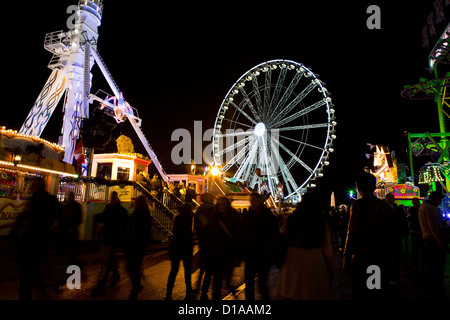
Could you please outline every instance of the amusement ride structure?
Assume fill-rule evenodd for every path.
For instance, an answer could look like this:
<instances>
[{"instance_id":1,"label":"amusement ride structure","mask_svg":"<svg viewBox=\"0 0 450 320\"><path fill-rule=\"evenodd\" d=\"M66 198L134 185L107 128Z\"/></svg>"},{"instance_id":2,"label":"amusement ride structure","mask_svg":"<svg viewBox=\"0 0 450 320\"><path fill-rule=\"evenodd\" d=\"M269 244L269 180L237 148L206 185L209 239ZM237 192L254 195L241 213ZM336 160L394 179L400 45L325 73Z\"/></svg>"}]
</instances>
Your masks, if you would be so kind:
<instances>
[{"instance_id":1,"label":"amusement ride structure","mask_svg":"<svg viewBox=\"0 0 450 320\"><path fill-rule=\"evenodd\" d=\"M162 178L167 182L168 178L149 143L141 129L142 122L136 110L125 100L123 95L97 50L98 34L98 28L101 24L103 4L101 0L88 1L82 0L78 4L78 8L76 12L76 19L72 29L65 31L58 31L46 34L44 44L44 48L53 54L48 67L52 70L50 75L20 130L20 133L39 137L42 133L60 100L64 95L64 104L63 109L64 115L59 144L65 147L64 162L72 163L75 147L80 134L82 119L89 119L89 105L96 101L100 103L100 109L109 110L108 114L112 115L118 123L129 120L131 124ZM103 98L90 93L92 77L91 70L96 62L113 93Z\"/></svg>"},{"instance_id":2,"label":"amusement ride structure","mask_svg":"<svg viewBox=\"0 0 450 320\"><path fill-rule=\"evenodd\" d=\"M450 23L445 26L441 35L428 55L428 69L435 78L429 79L420 78L420 82L414 85L405 86L401 94L405 98L415 100L434 100L437 106L437 110L439 127L439 132L435 133L426 132L424 133L408 133L408 139L410 163L412 183L426 184L430 185L430 191L436 190L438 185L442 185L445 192L450 193L450 158L449 156L450 144L449 140L450 134L447 130L447 122L450 117L450 88L450 71L443 74L438 72L438 66L446 65L450 64L450 49L449 45L450 39ZM422 33L424 42L423 47L429 49L429 37L434 38L436 31L436 24L441 24L445 21L444 12L444 8L441 0L436 0L435 5L436 11L431 13L427 19L428 25L424 28ZM414 170L414 160L413 155L417 157L427 156L430 161L425 166L420 169L419 180L416 181Z\"/></svg>"},{"instance_id":3,"label":"amusement ride structure","mask_svg":"<svg viewBox=\"0 0 450 320\"><path fill-rule=\"evenodd\" d=\"M228 92L220 107L215 121L213 139L214 165L224 172L230 170L234 175L234 182L248 182L251 187L264 187L273 197L299 200L307 188L315 186L313 179L323 176L323 167L329 164L329 153L333 152L332 143L336 137L334 107L324 83L308 68L297 62L279 59L261 63L245 73L236 81ZM81 0L78 4L75 23L68 31L56 31L45 35L44 48L53 54L48 67L52 70L50 75L20 130L21 134L37 136L41 135L60 100L64 97L63 111L64 115L59 144L65 147L64 162L72 163L83 120L89 119L89 105L95 101L99 102L99 109L114 117L118 123L129 120L162 178L166 183L169 179L141 129L142 122L136 109L127 102L97 50L98 28L101 24L103 4L101 0L89 1ZM92 74L91 70L94 64L98 65L112 92L102 97L91 93ZM280 185L284 183L286 192L280 197Z\"/></svg>"},{"instance_id":4,"label":"amusement ride structure","mask_svg":"<svg viewBox=\"0 0 450 320\"><path fill-rule=\"evenodd\" d=\"M213 139L214 163L224 171L234 172L233 179L243 183L248 182L250 187L257 185L265 188L274 198L278 195L280 182L285 184L287 194L283 194L284 199L301 199L301 195L306 192L307 188L315 187L314 179L323 176L323 167L329 165L329 153L334 151L332 145L336 135L335 129L336 123L334 106L324 83L308 68L297 62L279 59L265 62L254 67L242 75L233 85L226 95L220 107L215 121Z\"/></svg>"}]
</instances>

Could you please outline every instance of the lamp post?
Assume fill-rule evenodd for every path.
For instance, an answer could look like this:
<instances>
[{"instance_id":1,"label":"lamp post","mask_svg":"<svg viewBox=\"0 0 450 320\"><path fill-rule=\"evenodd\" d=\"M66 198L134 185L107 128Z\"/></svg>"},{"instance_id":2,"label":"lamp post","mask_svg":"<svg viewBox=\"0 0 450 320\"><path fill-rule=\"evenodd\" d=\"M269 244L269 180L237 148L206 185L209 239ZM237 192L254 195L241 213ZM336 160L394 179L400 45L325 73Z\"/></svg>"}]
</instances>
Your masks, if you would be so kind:
<instances>
[{"instance_id":1,"label":"lamp post","mask_svg":"<svg viewBox=\"0 0 450 320\"><path fill-rule=\"evenodd\" d=\"M16 166L21 162L22 158L21 154L15 154L13 160L14 165Z\"/></svg>"}]
</instances>

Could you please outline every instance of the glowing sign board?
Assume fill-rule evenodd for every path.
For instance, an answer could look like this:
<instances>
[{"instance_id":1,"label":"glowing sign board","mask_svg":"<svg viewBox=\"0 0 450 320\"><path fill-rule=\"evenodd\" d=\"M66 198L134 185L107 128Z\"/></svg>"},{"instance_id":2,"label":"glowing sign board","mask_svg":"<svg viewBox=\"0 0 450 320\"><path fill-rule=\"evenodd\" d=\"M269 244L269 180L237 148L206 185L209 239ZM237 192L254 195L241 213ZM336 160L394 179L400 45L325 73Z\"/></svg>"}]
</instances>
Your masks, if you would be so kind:
<instances>
[{"instance_id":1,"label":"glowing sign board","mask_svg":"<svg viewBox=\"0 0 450 320\"><path fill-rule=\"evenodd\" d=\"M387 187L387 193L391 193L393 194L395 198L408 198L419 197L420 193L419 188L415 186L404 184L399 184Z\"/></svg>"}]
</instances>

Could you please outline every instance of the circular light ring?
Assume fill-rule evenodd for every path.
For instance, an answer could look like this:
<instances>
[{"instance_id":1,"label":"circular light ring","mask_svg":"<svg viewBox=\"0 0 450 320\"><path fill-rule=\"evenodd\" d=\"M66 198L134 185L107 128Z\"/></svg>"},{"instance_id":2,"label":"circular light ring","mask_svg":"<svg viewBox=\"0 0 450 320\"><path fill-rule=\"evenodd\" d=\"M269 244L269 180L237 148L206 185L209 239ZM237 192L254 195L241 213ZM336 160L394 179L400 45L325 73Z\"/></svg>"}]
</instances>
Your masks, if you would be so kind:
<instances>
[{"instance_id":1,"label":"circular light ring","mask_svg":"<svg viewBox=\"0 0 450 320\"><path fill-rule=\"evenodd\" d=\"M326 105L326 111L328 115L327 135L323 145L323 151L317 164L313 169L310 175L299 188L285 198L287 198L293 194L301 191L310 179L316 176L316 172L324 166L329 165L329 161L323 161L323 157L328 157L329 154L335 150L331 147L332 140L336 138L335 133L331 134L332 129L334 133L337 123L335 120L335 108L330 96L330 94L325 85L311 70L300 63L290 60L278 59L265 62L258 65L243 74L231 87L225 96L218 111L214 126L213 139L213 152L218 145L219 135L221 135L220 131L226 113L229 109L228 104L233 102L234 95L238 94L248 81L253 81L254 77L263 76L263 74L271 70L281 69L296 70L296 72L301 73L307 78L311 78L311 81L318 86L317 90L321 94ZM220 158L214 151L214 161L216 165L222 165ZM253 129L257 129L258 122Z\"/></svg>"}]
</instances>

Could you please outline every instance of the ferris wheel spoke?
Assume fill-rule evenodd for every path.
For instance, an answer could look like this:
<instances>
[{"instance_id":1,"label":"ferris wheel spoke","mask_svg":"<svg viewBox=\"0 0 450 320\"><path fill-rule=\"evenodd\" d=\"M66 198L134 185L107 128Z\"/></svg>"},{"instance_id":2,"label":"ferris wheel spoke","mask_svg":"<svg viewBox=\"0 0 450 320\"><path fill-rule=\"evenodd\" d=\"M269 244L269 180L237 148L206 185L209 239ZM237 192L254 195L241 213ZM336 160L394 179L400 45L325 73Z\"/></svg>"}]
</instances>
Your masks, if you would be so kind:
<instances>
[{"instance_id":1,"label":"ferris wheel spoke","mask_svg":"<svg viewBox=\"0 0 450 320\"><path fill-rule=\"evenodd\" d=\"M271 101L270 105L270 109L274 109L272 108L277 104L279 95L283 86L283 84L287 71L286 67L285 69L282 69L277 80L277 82L274 90L274 94Z\"/></svg>"},{"instance_id":2,"label":"ferris wheel spoke","mask_svg":"<svg viewBox=\"0 0 450 320\"><path fill-rule=\"evenodd\" d=\"M235 120L229 119L224 119L224 121L228 121L228 122L236 124L247 127L248 128L253 129L253 127L247 124L245 124L241 122Z\"/></svg>"},{"instance_id":3,"label":"ferris wheel spoke","mask_svg":"<svg viewBox=\"0 0 450 320\"><path fill-rule=\"evenodd\" d=\"M274 195L272 183L273 182L272 180L271 169L273 169L273 167L271 163L271 161L269 161L268 154L267 142L266 139L260 139L261 141L263 151L264 159L264 165L266 169L266 173L268 182L269 189L271 194ZM272 173L274 174L276 178L276 172Z\"/></svg>"},{"instance_id":4,"label":"ferris wheel spoke","mask_svg":"<svg viewBox=\"0 0 450 320\"><path fill-rule=\"evenodd\" d=\"M245 105L248 105L253 115L258 122L261 122L261 119L258 113L252 103L247 93L243 87L240 87L239 90L241 93L244 99L245 103Z\"/></svg>"},{"instance_id":5,"label":"ferris wheel spoke","mask_svg":"<svg viewBox=\"0 0 450 320\"><path fill-rule=\"evenodd\" d=\"M248 154L241 166L238 169L234 176L235 180L244 180L244 181L248 179L248 176L258 149L258 145L257 141L255 141L257 142L252 144L251 149ZM256 138L259 139L260 137Z\"/></svg>"},{"instance_id":6,"label":"ferris wheel spoke","mask_svg":"<svg viewBox=\"0 0 450 320\"><path fill-rule=\"evenodd\" d=\"M317 149L321 151L323 151L326 149L315 145L314 145L301 141L288 137L281 135L278 136L281 137L297 143L300 144L313 148Z\"/></svg>"},{"instance_id":7,"label":"ferris wheel spoke","mask_svg":"<svg viewBox=\"0 0 450 320\"><path fill-rule=\"evenodd\" d=\"M246 145L235 155L234 155L232 159L230 159L222 169L224 172L226 171L232 166L241 158L242 158L250 147L251 147L252 143L250 143ZM245 139L233 145L236 148L240 146L238 145L242 145L242 141L247 140ZM234 148L233 148L230 150L234 150ZM250 140L249 138L248 141ZM232 147L231 145L230 148Z\"/></svg>"},{"instance_id":8,"label":"ferris wheel spoke","mask_svg":"<svg viewBox=\"0 0 450 320\"><path fill-rule=\"evenodd\" d=\"M243 145L249 141L251 137L246 137L243 139L238 141L238 142L231 145L223 149L217 153L220 157L221 156L229 152L234 150Z\"/></svg>"},{"instance_id":9,"label":"ferris wheel spoke","mask_svg":"<svg viewBox=\"0 0 450 320\"><path fill-rule=\"evenodd\" d=\"M240 131L232 132L228 133L228 131L235 131L233 130L227 129L227 133L224 134L220 133L216 135L217 138L221 138L234 137L245 135L249 136L254 134L254 130L250 129L245 131Z\"/></svg>"},{"instance_id":10,"label":"ferris wheel spoke","mask_svg":"<svg viewBox=\"0 0 450 320\"><path fill-rule=\"evenodd\" d=\"M289 103L280 113L276 114L272 122L271 121L271 125L276 121L281 118L281 119L286 115L302 101L317 85L317 83L311 82L306 88Z\"/></svg>"},{"instance_id":11,"label":"ferris wheel spoke","mask_svg":"<svg viewBox=\"0 0 450 320\"><path fill-rule=\"evenodd\" d=\"M280 147L284 150L296 161L305 168L308 172L312 173L313 171L310 167L293 153L285 146L280 142L278 142Z\"/></svg>"},{"instance_id":12,"label":"ferris wheel spoke","mask_svg":"<svg viewBox=\"0 0 450 320\"><path fill-rule=\"evenodd\" d=\"M277 146L275 144L273 139L270 139L272 148L272 151L277 159L281 174L286 184L287 189L289 194L293 192L293 190L297 190L298 188L296 183L290 172L288 167L279 153L278 150Z\"/></svg>"},{"instance_id":13,"label":"ferris wheel spoke","mask_svg":"<svg viewBox=\"0 0 450 320\"><path fill-rule=\"evenodd\" d=\"M257 108L259 115L263 116L264 115L263 108L263 104L262 102L258 83L257 78L258 77L254 76L252 78L252 84L254 89L256 102Z\"/></svg>"},{"instance_id":14,"label":"ferris wheel spoke","mask_svg":"<svg viewBox=\"0 0 450 320\"><path fill-rule=\"evenodd\" d=\"M233 102L230 101L228 105L230 105L234 107L236 109L251 122L254 124L258 123L246 113L241 107L237 105Z\"/></svg>"},{"instance_id":15,"label":"ferris wheel spoke","mask_svg":"<svg viewBox=\"0 0 450 320\"><path fill-rule=\"evenodd\" d=\"M271 123L272 127L277 128L298 118L315 110L319 108L327 103L325 99L323 99L295 113L272 124Z\"/></svg>"},{"instance_id":16,"label":"ferris wheel spoke","mask_svg":"<svg viewBox=\"0 0 450 320\"><path fill-rule=\"evenodd\" d=\"M264 112L263 116L264 122L266 119L266 115L269 113L270 109L270 97L271 79L272 73L270 68L267 68L267 71L265 71L265 75L264 94Z\"/></svg>"},{"instance_id":17,"label":"ferris wheel spoke","mask_svg":"<svg viewBox=\"0 0 450 320\"><path fill-rule=\"evenodd\" d=\"M274 114L276 114L279 109L284 107L284 106L288 99L291 95L294 89L295 88L302 77L303 76L303 72L297 72L292 80L289 84L285 92L284 92L282 97L276 106L271 114L271 118Z\"/></svg>"},{"instance_id":18,"label":"ferris wheel spoke","mask_svg":"<svg viewBox=\"0 0 450 320\"><path fill-rule=\"evenodd\" d=\"M327 123L321 123L319 124L314 124L297 126L285 127L277 128L277 130L282 131L302 130L308 129L321 128L327 127L330 125Z\"/></svg>"}]
</instances>

